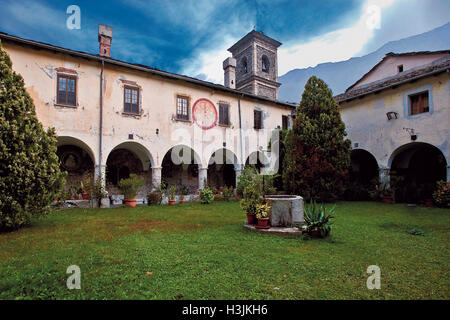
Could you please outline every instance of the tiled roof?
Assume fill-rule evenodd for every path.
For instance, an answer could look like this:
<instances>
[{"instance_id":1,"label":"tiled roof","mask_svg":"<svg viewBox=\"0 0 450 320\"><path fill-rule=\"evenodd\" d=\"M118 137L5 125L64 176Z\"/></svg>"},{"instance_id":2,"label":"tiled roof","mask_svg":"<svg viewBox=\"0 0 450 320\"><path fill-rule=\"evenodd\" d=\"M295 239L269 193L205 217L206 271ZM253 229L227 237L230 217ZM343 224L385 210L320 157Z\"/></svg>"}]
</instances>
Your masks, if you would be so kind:
<instances>
[{"instance_id":1,"label":"tiled roof","mask_svg":"<svg viewBox=\"0 0 450 320\"><path fill-rule=\"evenodd\" d=\"M161 70L144 65L131 63L104 56L68 49L37 41L25 39L15 36L0 32L0 40L6 40L40 49L50 50L61 53L97 61L103 61L107 63L141 71L150 73L170 79L175 80L180 80L217 90L257 100L274 103L283 107L294 109L296 108L296 104L275 100L243 92L239 90L226 87L222 85L198 79Z\"/></svg>"},{"instance_id":2,"label":"tiled roof","mask_svg":"<svg viewBox=\"0 0 450 320\"><path fill-rule=\"evenodd\" d=\"M369 94L374 93L406 83L414 81L418 79L448 71L450 67L450 57L445 57L432 62L432 63L403 72L391 77L386 78L354 88L350 88L344 93L334 97L336 101L340 103L362 97Z\"/></svg>"}]
</instances>

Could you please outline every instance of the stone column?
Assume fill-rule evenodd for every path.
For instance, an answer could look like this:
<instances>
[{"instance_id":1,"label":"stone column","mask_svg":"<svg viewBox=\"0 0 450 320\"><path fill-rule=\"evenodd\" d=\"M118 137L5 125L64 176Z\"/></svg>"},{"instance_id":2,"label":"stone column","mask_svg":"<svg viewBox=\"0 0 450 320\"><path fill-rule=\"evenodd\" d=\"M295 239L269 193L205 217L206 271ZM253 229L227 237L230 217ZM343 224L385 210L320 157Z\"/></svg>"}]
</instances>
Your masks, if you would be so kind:
<instances>
[{"instance_id":1,"label":"stone column","mask_svg":"<svg viewBox=\"0 0 450 320\"><path fill-rule=\"evenodd\" d=\"M242 171L242 166L238 164L236 164L234 168L235 172L236 183L236 187L238 186L240 175L241 177Z\"/></svg>"},{"instance_id":2,"label":"stone column","mask_svg":"<svg viewBox=\"0 0 450 320\"><path fill-rule=\"evenodd\" d=\"M94 180L97 181L98 181L99 177L101 178L102 186L105 187L106 183L106 165L101 165L101 170L100 170L98 165L96 165L94 169ZM100 171L101 171L101 173L99 172Z\"/></svg>"},{"instance_id":3,"label":"stone column","mask_svg":"<svg viewBox=\"0 0 450 320\"><path fill-rule=\"evenodd\" d=\"M152 167L152 191L156 189L161 183L162 169L162 167Z\"/></svg>"},{"instance_id":4,"label":"stone column","mask_svg":"<svg viewBox=\"0 0 450 320\"><path fill-rule=\"evenodd\" d=\"M380 184L385 184L387 188L388 187L390 186L390 168L379 168L379 180Z\"/></svg>"},{"instance_id":5,"label":"stone column","mask_svg":"<svg viewBox=\"0 0 450 320\"><path fill-rule=\"evenodd\" d=\"M199 181L199 189L204 189L207 183L207 172L208 168L201 168L199 167L198 177Z\"/></svg>"}]
</instances>

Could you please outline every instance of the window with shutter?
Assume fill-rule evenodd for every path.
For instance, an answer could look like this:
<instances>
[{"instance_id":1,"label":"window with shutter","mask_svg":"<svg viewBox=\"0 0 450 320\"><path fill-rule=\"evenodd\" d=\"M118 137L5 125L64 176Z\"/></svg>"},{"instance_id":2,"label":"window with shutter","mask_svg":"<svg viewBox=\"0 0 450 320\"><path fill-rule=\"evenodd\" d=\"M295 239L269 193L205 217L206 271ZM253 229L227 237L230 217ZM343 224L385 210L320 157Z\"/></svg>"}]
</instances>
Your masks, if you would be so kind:
<instances>
[{"instance_id":1,"label":"window with shutter","mask_svg":"<svg viewBox=\"0 0 450 320\"><path fill-rule=\"evenodd\" d=\"M422 113L429 112L429 100L428 91L417 94L411 95L409 96L410 102L410 115L414 115Z\"/></svg>"},{"instance_id":2,"label":"window with shutter","mask_svg":"<svg viewBox=\"0 0 450 320\"><path fill-rule=\"evenodd\" d=\"M254 129L262 129L262 111L256 110L254 110Z\"/></svg>"},{"instance_id":3,"label":"window with shutter","mask_svg":"<svg viewBox=\"0 0 450 320\"><path fill-rule=\"evenodd\" d=\"M284 115L282 115L282 130L287 130L288 128L288 116Z\"/></svg>"},{"instance_id":4,"label":"window with shutter","mask_svg":"<svg viewBox=\"0 0 450 320\"><path fill-rule=\"evenodd\" d=\"M219 124L227 126L230 125L229 118L229 106L228 104L220 103L219 106Z\"/></svg>"}]
</instances>

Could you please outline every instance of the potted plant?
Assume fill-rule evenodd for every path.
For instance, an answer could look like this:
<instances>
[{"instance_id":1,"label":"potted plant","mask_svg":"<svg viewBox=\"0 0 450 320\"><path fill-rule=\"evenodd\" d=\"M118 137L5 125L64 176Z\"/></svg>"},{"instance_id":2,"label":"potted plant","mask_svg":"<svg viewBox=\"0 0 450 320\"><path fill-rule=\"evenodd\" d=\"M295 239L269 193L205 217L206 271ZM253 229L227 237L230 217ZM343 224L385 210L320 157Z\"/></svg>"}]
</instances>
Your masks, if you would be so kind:
<instances>
[{"instance_id":1,"label":"potted plant","mask_svg":"<svg viewBox=\"0 0 450 320\"><path fill-rule=\"evenodd\" d=\"M175 203L176 189L176 185L172 185L169 189L168 191L169 193L169 201L168 199L169 205L173 206Z\"/></svg>"},{"instance_id":2,"label":"potted plant","mask_svg":"<svg viewBox=\"0 0 450 320\"><path fill-rule=\"evenodd\" d=\"M136 196L139 190L144 184L144 182L135 174L130 174L129 178L120 180L118 186L121 191L124 195L124 201L125 205L132 207L136 207Z\"/></svg>"},{"instance_id":3,"label":"potted plant","mask_svg":"<svg viewBox=\"0 0 450 320\"><path fill-rule=\"evenodd\" d=\"M180 204L184 204L185 201L184 200L185 196L189 194L189 188L185 186L184 185L181 189L180 202Z\"/></svg>"},{"instance_id":4,"label":"potted plant","mask_svg":"<svg viewBox=\"0 0 450 320\"><path fill-rule=\"evenodd\" d=\"M335 217L332 214L334 213L335 207L331 208L327 214L325 207L323 205L317 206L315 202L310 202L309 206L305 208L304 213L304 217L306 225L306 233L313 237L318 237L325 238L330 234L331 230L331 224L330 220Z\"/></svg>"},{"instance_id":5,"label":"potted plant","mask_svg":"<svg viewBox=\"0 0 450 320\"><path fill-rule=\"evenodd\" d=\"M80 183L80 192L83 200L88 200L89 198L88 192L87 192L85 184L82 180Z\"/></svg>"},{"instance_id":6,"label":"potted plant","mask_svg":"<svg viewBox=\"0 0 450 320\"><path fill-rule=\"evenodd\" d=\"M260 194L260 188L258 188L256 184L250 184L244 188L243 193L243 197L240 204L242 209L244 210L247 216L247 224L256 224L257 220L256 217L257 209L257 205L262 204L262 198Z\"/></svg>"},{"instance_id":7,"label":"potted plant","mask_svg":"<svg viewBox=\"0 0 450 320\"><path fill-rule=\"evenodd\" d=\"M270 228L269 221L269 212L271 208L268 204L257 204L256 207L256 212L257 224L254 228L262 229L266 229Z\"/></svg>"},{"instance_id":8,"label":"potted plant","mask_svg":"<svg viewBox=\"0 0 450 320\"><path fill-rule=\"evenodd\" d=\"M393 201L393 192L391 188L389 187L387 183L382 183L379 188L380 196L381 201L385 203L392 203Z\"/></svg>"}]
</instances>

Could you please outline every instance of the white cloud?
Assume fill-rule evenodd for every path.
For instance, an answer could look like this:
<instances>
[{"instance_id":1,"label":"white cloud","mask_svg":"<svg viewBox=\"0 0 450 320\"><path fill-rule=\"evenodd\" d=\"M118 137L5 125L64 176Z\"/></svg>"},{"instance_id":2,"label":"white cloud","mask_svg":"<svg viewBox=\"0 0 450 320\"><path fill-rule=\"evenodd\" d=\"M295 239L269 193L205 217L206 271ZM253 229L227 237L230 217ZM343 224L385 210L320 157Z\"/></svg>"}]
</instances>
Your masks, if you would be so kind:
<instances>
[{"instance_id":1,"label":"white cloud","mask_svg":"<svg viewBox=\"0 0 450 320\"><path fill-rule=\"evenodd\" d=\"M392 5L395 0L367 0L363 10L362 14L356 22L349 27L336 30L312 39L307 43L287 45L280 47L278 55L279 69L279 76L293 69L300 68L313 67L320 63L329 62L335 62L345 60L354 56L363 49L363 48L374 35L374 26L377 27L376 18L377 11L372 8L379 8L382 17L383 10Z\"/></svg>"}]
</instances>

